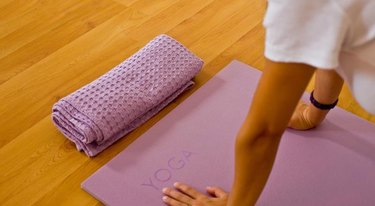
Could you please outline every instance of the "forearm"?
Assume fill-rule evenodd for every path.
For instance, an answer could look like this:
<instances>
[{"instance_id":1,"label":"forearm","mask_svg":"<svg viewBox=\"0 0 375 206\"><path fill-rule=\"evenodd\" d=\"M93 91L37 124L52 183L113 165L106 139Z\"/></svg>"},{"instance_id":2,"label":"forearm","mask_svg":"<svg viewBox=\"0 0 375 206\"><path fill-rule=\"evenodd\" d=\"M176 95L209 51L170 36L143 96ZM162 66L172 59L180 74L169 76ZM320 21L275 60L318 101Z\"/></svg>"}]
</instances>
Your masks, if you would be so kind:
<instances>
[{"instance_id":1,"label":"forearm","mask_svg":"<svg viewBox=\"0 0 375 206\"><path fill-rule=\"evenodd\" d=\"M332 104L337 100L342 88L343 84L343 79L337 74L335 70L317 70L316 73L314 89L314 97L319 103L326 104ZM315 125L317 125L321 123L329 112L329 110L322 110L317 108L313 105L309 103L308 109L308 113L310 121Z\"/></svg>"},{"instance_id":2,"label":"forearm","mask_svg":"<svg viewBox=\"0 0 375 206\"><path fill-rule=\"evenodd\" d=\"M314 71L312 67L300 64L278 63L266 60L265 69L259 83L253 99L252 105L245 121L236 139L235 168L235 178L230 196L228 205L235 206L250 205L254 205L263 189L272 168L281 136L285 129L292 114Z\"/></svg>"},{"instance_id":3,"label":"forearm","mask_svg":"<svg viewBox=\"0 0 375 206\"><path fill-rule=\"evenodd\" d=\"M266 183L274 162L280 140L281 135L274 135L265 133L263 134L250 134L244 127L237 139L236 148L236 164L235 169L237 172L234 183L229 205L234 206L247 205L255 205L255 204L263 189Z\"/></svg>"}]
</instances>

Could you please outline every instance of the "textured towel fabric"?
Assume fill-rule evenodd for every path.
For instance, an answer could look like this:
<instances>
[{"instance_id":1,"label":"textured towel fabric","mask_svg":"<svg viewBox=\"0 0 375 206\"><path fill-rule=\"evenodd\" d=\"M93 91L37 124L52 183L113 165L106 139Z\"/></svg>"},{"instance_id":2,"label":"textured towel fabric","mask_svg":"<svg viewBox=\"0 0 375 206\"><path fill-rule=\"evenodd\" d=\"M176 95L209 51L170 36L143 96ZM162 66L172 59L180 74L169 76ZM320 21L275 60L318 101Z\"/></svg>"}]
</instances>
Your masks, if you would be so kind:
<instances>
[{"instance_id":1,"label":"textured towel fabric","mask_svg":"<svg viewBox=\"0 0 375 206\"><path fill-rule=\"evenodd\" d=\"M199 71L204 62L192 53L182 45L172 38L166 35L159 35L136 53L114 68L96 80L58 101L53 107L52 116L53 121L58 128L65 136L76 144L78 150L82 150L90 157L98 154L119 139L143 123L158 112L180 94L194 84L191 80Z\"/></svg>"}]
</instances>

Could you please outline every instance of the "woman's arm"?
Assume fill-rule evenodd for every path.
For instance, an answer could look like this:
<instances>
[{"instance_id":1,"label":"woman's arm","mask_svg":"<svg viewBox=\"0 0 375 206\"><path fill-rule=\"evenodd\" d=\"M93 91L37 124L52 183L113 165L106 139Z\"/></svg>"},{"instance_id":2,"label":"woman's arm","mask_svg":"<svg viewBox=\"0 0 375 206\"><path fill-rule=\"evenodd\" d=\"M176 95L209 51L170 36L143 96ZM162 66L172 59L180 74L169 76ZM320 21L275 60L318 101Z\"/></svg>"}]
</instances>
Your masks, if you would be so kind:
<instances>
[{"instance_id":1,"label":"woman's arm","mask_svg":"<svg viewBox=\"0 0 375 206\"><path fill-rule=\"evenodd\" d=\"M321 69L316 71L315 83L314 88L314 97L319 103L326 104L332 104L337 100L342 88L343 84L343 79L337 74L335 70L325 70ZM294 113L290 121L288 126L294 129L305 130L313 128L319 125L325 118L329 111L330 110L322 110L317 108L311 104L300 103Z\"/></svg>"},{"instance_id":2,"label":"woman's arm","mask_svg":"<svg viewBox=\"0 0 375 206\"><path fill-rule=\"evenodd\" d=\"M263 189L271 170L276 154L281 137L286 127L300 98L315 70L313 67L304 64L286 63L277 63L266 59L265 69L256 90L252 105L245 121L237 137L235 148L235 179L229 199L228 205L234 206L245 205L254 205Z\"/></svg>"},{"instance_id":3,"label":"woman's arm","mask_svg":"<svg viewBox=\"0 0 375 206\"><path fill-rule=\"evenodd\" d=\"M163 200L166 204L173 206L187 205L218 206L230 205L231 206L254 205L263 189L271 170L276 154L280 139L297 104L310 79L314 72L314 68L303 64L276 63L266 59L266 65L255 94L252 105L245 121L237 137L236 145L235 174L235 179L228 201L228 194L221 189L216 187L207 188L207 192L214 197L209 197L188 185L181 183L176 183L174 188L163 188L164 195Z\"/></svg>"}]
</instances>

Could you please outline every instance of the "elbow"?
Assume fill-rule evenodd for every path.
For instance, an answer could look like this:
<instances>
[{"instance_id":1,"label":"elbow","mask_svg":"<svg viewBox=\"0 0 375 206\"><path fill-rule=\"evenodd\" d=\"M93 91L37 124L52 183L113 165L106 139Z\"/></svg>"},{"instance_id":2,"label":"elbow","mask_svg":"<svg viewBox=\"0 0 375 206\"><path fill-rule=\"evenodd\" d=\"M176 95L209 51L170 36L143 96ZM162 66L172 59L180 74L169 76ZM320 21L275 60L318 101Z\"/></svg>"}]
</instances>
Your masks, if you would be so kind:
<instances>
[{"instance_id":1,"label":"elbow","mask_svg":"<svg viewBox=\"0 0 375 206\"><path fill-rule=\"evenodd\" d=\"M262 145L266 146L267 145L271 145L278 144L281 138L281 137L285 130L285 128L262 128L258 127L254 126L256 127L250 127L246 129L242 129L238 135L237 134L236 143L236 150L240 150L244 149L247 150L251 148L258 147Z\"/></svg>"}]
</instances>

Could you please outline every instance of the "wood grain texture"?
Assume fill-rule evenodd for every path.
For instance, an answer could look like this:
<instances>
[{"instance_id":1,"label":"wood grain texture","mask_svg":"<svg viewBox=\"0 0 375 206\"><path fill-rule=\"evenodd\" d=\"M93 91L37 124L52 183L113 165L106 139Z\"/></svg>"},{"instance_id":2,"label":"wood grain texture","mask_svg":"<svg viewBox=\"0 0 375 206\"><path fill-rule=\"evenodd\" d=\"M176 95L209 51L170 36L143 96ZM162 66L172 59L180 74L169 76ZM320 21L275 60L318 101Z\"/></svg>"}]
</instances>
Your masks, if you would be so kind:
<instances>
[{"instance_id":1,"label":"wood grain texture","mask_svg":"<svg viewBox=\"0 0 375 206\"><path fill-rule=\"evenodd\" d=\"M142 134L201 86L233 59L238 59L261 70L263 69L264 33L262 23L265 7L265 1L249 0L210 0L206 1L196 0L56 0L1 0L0 5L0 200L1 205L99 205L101 204L79 187L82 181L134 141ZM76 150L74 145L63 137L51 122L51 107L57 100L99 77L135 52L155 36L162 33L166 33L180 41L205 61L205 65L201 73L195 78L197 85L194 89L184 94L157 115L96 157L91 159ZM362 110L353 99L346 86L340 97L340 106L368 120L375 122L375 117ZM307 90L312 90L312 82Z\"/></svg>"}]
</instances>

